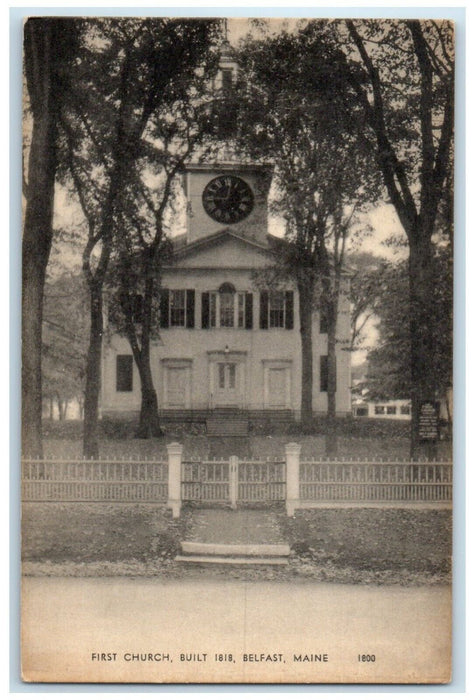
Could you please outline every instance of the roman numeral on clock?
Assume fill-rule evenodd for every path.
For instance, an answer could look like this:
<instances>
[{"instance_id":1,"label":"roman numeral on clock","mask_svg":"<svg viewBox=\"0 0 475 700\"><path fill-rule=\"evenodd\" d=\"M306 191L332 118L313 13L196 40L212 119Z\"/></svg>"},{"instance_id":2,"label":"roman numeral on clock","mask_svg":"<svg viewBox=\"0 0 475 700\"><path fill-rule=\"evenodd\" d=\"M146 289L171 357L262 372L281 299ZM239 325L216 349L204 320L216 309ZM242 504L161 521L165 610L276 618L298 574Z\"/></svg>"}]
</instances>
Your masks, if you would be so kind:
<instances>
[{"instance_id":1,"label":"roman numeral on clock","mask_svg":"<svg viewBox=\"0 0 475 700\"><path fill-rule=\"evenodd\" d=\"M203 192L202 199L203 207L208 215L216 221L220 223L231 224L237 223L247 217L253 209L254 201L252 190L245 180L233 175L223 175L215 178L208 183Z\"/></svg>"}]
</instances>

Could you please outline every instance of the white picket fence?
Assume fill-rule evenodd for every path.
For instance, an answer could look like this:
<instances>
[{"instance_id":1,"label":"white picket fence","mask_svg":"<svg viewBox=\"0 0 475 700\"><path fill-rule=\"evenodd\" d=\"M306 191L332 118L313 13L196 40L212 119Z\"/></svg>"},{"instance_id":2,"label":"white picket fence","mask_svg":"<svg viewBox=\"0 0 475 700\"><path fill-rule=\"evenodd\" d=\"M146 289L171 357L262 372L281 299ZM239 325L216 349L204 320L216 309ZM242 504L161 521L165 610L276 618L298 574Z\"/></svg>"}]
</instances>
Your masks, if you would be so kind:
<instances>
[{"instance_id":1,"label":"white picket fence","mask_svg":"<svg viewBox=\"0 0 475 700\"><path fill-rule=\"evenodd\" d=\"M230 499L230 465L229 460L217 460L205 461L198 459L182 462L182 470L181 497L183 501L194 502L227 503Z\"/></svg>"},{"instance_id":2,"label":"white picket fence","mask_svg":"<svg viewBox=\"0 0 475 700\"><path fill-rule=\"evenodd\" d=\"M286 494L285 467L285 460L279 459L263 459L241 460L232 457L228 460L216 460L206 461L198 459L182 461L182 479L181 500L190 502L229 503L233 505L239 503L253 503L262 502L285 501Z\"/></svg>"},{"instance_id":3,"label":"white picket fence","mask_svg":"<svg viewBox=\"0 0 475 700\"><path fill-rule=\"evenodd\" d=\"M166 503L168 495L168 463L166 458L152 459L119 459L115 458L109 459L92 460L82 459L65 460L47 459L22 459L22 500L27 501L53 501L132 502Z\"/></svg>"},{"instance_id":4,"label":"white picket fence","mask_svg":"<svg viewBox=\"0 0 475 700\"><path fill-rule=\"evenodd\" d=\"M183 503L225 503L235 507L239 504L285 502L287 513L292 516L296 508L309 507L313 504L339 502L358 504L365 503L450 503L452 499L452 463L444 461L363 460L331 460L319 457L300 459L301 446L295 443L285 445L285 459L240 459L234 456L222 460L182 459L183 447L177 443L168 444L166 457L151 458L86 460L82 459L23 459L22 464L22 500L27 501L65 501L166 503L178 518Z\"/></svg>"},{"instance_id":5,"label":"white picket fence","mask_svg":"<svg viewBox=\"0 0 475 700\"><path fill-rule=\"evenodd\" d=\"M430 501L447 502L452 501L452 464L448 462L410 461L374 461L364 460L330 461L322 459L314 459L300 461L299 492L301 501L401 501L424 502Z\"/></svg>"}]
</instances>

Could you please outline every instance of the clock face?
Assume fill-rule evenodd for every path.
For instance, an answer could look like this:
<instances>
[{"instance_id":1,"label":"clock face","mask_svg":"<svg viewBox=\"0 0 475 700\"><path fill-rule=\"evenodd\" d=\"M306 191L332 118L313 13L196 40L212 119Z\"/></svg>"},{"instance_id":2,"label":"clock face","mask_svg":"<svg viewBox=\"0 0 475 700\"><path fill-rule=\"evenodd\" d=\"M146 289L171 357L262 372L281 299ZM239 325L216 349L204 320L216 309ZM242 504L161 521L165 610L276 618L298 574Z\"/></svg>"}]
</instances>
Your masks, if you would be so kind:
<instances>
[{"instance_id":1,"label":"clock face","mask_svg":"<svg viewBox=\"0 0 475 700\"><path fill-rule=\"evenodd\" d=\"M238 177L230 175L223 175L215 178L208 183L203 192L202 199L204 208L207 214L217 222L225 224L231 224L238 223L249 215L253 208L254 202L253 194L251 189L245 181Z\"/></svg>"}]
</instances>

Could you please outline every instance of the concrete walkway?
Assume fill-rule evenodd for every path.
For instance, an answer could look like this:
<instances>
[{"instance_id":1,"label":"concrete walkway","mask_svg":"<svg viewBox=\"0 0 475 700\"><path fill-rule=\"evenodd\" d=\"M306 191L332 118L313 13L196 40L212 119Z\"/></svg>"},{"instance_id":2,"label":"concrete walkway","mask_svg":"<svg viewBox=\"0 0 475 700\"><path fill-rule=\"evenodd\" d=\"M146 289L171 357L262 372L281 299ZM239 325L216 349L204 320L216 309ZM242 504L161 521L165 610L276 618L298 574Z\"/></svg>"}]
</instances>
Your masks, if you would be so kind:
<instances>
[{"instance_id":1,"label":"concrete walkway","mask_svg":"<svg viewBox=\"0 0 475 700\"><path fill-rule=\"evenodd\" d=\"M280 532L278 514L268 510L258 510L240 509L235 511L224 508L220 509L195 509L192 514L191 528L186 538L189 541L208 543L239 544L277 544L286 543Z\"/></svg>"},{"instance_id":2,"label":"concrete walkway","mask_svg":"<svg viewBox=\"0 0 475 700\"><path fill-rule=\"evenodd\" d=\"M211 580L161 581L152 579L94 578L26 578L23 582L22 638L24 678L34 681L145 682L279 682L283 683L362 682L445 682L450 674L450 589L445 586L406 588L398 586L359 586L313 583L222 581ZM369 655L375 661L361 661L358 655Z\"/></svg>"}]
</instances>

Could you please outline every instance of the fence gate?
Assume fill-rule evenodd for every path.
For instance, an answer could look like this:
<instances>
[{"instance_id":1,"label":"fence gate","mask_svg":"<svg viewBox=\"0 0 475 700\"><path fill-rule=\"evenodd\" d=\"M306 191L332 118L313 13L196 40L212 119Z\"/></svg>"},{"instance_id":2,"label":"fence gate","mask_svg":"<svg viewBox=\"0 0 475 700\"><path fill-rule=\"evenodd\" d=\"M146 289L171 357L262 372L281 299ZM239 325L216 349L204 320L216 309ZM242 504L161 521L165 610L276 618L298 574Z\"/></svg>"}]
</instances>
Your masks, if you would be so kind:
<instances>
[{"instance_id":1,"label":"fence gate","mask_svg":"<svg viewBox=\"0 0 475 700\"><path fill-rule=\"evenodd\" d=\"M238 503L267 503L286 500L285 460L240 460L235 455L226 460L214 460L210 461L192 460L182 462L182 500L188 502L226 504L236 507Z\"/></svg>"}]
</instances>

